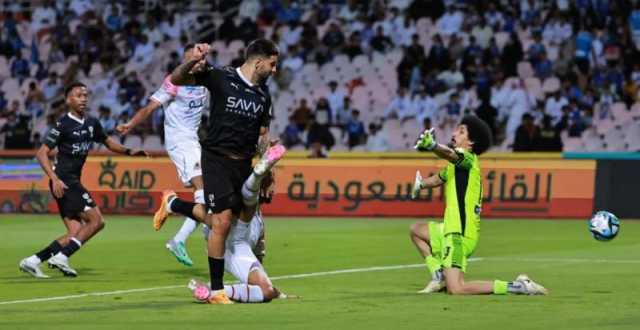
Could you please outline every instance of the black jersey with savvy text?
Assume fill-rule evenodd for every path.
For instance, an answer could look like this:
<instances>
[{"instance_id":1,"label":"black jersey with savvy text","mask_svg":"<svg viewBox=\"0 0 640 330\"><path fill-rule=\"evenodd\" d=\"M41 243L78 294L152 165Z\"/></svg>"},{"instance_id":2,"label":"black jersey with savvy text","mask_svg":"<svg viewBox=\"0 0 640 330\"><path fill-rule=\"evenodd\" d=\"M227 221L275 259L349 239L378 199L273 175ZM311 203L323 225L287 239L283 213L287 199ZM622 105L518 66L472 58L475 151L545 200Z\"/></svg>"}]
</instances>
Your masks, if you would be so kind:
<instances>
[{"instance_id":1,"label":"black jersey with savvy text","mask_svg":"<svg viewBox=\"0 0 640 330\"><path fill-rule=\"evenodd\" d=\"M207 151L220 152L224 154L231 155L245 159L251 159L256 151L259 134L261 127L268 127L272 116L271 98L266 85L253 85L241 75L239 68L226 67L222 68L207 67L204 71L195 75L196 85L202 85L210 91L210 113L206 136L202 142L203 149Z\"/></svg>"},{"instance_id":2,"label":"black jersey with savvy text","mask_svg":"<svg viewBox=\"0 0 640 330\"><path fill-rule=\"evenodd\" d=\"M100 123L96 118L90 117L86 117L82 119L76 117L69 112L58 120L55 127L51 128L46 137L44 143L51 149L58 148L54 170L57 176L67 185L80 183L81 170L86 160L89 150L91 150L94 142L103 143L107 138Z\"/></svg>"}]
</instances>

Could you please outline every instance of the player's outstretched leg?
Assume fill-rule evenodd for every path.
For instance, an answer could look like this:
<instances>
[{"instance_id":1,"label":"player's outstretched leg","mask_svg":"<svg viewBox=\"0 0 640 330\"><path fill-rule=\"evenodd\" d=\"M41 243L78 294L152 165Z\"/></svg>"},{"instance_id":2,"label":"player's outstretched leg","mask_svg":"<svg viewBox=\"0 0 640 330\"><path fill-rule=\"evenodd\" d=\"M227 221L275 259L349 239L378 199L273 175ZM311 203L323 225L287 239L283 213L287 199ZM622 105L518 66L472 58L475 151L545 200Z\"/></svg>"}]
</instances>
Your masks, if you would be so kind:
<instances>
[{"instance_id":1,"label":"player's outstretched leg","mask_svg":"<svg viewBox=\"0 0 640 330\"><path fill-rule=\"evenodd\" d=\"M257 268L249 274L249 283L243 283L228 285L224 286L225 294L233 301L243 303L261 303L268 302L277 298L294 298L283 294L274 287L266 274L261 269ZM211 297L211 292L208 285L193 279L189 282L188 287L192 292L195 299L208 304Z\"/></svg>"},{"instance_id":2,"label":"player's outstretched leg","mask_svg":"<svg viewBox=\"0 0 640 330\"><path fill-rule=\"evenodd\" d=\"M176 213L197 221L201 223L205 223L206 211L204 205L191 202L180 199L174 191L168 190L163 192L162 199L157 211L154 213L153 224L154 229L159 230L164 224L168 217L172 213Z\"/></svg>"},{"instance_id":3,"label":"player's outstretched leg","mask_svg":"<svg viewBox=\"0 0 640 330\"><path fill-rule=\"evenodd\" d=\"M257 203L261 184L263 179L266 175L285 154L287 149L281 145L276 145L269 148L262 157L260 161L254 166L253 172L246 180L242 187L242 193L244 204L247 208L254 210ZM253 217L251 213L245 221Z\"/></svg>"},{"instance_id":4,"label":"player's outstretched leg","mask_svg":"<svg viewBox=\"0 0 640 330\"><path fill-rule=\"evenodd\" d=\"M501 295L506 294L537 295L544 295L548 294L548 290L541 285L531 280L528 276L523 274L518 276L515 281L510 282L497 280L493 281L479 281L465 282L463 274L459 268L446 268L445 271L446 284L448 293L455 295L470 295L493 294Z\"/></svg>"},{"instance_id":5,"label":"player's outstretched leg","mask_svg":"<svg viewBox=\"0 0 640 330\"><path fill-rule=\"evenodd\" d=\"M187 266L192 266L193 262L189 256L186 247L186 241L191 234L197 227L198 221L188 217L186 217L181 227L175 236L167 241L165 246L176 259L181 263ZM197 204L205 204L203 189L198 189L194 191L194 202Z\"/></svg>"},{"instance_id":6,"label":"player's outstretched leg","mask_svg":"<svg viewBox=\"0 0 640 330\"><path fill-rule=\"evenodd\" d=\"M40 263L44 262L61 251L63 247L69 243L69 238L76 236L81 227L81 222L73 220L68 218L64 218L63 221L67 230L65 234L52 242L46 247L35 254L21 260L19 264L19 269L24 272L29 274L37 278L49 278L49 276L43 273L40 267Z\"/></svg>"}]
</instances>

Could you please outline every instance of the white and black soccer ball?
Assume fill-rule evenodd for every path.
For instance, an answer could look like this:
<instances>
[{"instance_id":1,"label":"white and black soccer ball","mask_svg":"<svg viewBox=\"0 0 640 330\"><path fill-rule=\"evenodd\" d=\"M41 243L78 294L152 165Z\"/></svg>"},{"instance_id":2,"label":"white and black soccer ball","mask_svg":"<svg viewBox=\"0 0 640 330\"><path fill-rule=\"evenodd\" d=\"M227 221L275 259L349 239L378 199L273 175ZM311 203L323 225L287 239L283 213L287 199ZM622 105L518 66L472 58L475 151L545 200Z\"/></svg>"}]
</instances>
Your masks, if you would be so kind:
<instances>
[{"instance_id":1,"label":"white and black soccer ball","mask_svg":"<svg viewBox=\"0 0 640 330\"><path fill-rule=\"evenodd\" d=\"M619 231L620 226L620 222L618 218L613 214L607 211L599 211L592 216L589 221L589 229L595 239L601 241L609 241L616 237Z\"/></svg>"}]
</instances>

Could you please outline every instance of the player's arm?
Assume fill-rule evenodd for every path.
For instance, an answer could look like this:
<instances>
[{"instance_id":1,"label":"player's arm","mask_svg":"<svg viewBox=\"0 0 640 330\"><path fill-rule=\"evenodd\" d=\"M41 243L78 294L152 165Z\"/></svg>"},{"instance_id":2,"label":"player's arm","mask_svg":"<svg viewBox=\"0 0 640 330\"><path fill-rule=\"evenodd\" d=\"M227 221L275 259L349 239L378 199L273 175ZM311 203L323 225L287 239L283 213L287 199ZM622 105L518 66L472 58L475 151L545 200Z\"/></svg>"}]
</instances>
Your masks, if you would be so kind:
<instances>
[{"instance_id":1,"label":"player's arm","mask_svg":"<svg viewBox=\"0 0 640 330\"><path fill-rule=\"evenodd\" d=\"M441 177L439 173L438 174L434 174L422 180L420 186L422 188L433 188L438 187L445 183L445 182Z\"/></svg>"},{"instance_id":2,"label":"player's arm","mask_svg":"<svg viewBox=\"0 0 640 330\"><path fill-rule=\"evenodd\" d=\"M195 85L196 80L194 74L194 67L198 72L204 65L206 56L209 51L209 45L202 43L194 45L194 49L185 56L185 60L178 66L172 72L170 80L172 84L180 86L181 85Z\"/></svg>"},{"instance_id":3,"label":"player's arm","mask_svg":"<svg viewBox=\"0 0 640 330\"><path fill-rule=\"evenodd\" d=\"M114 138L107 137L103 143L109 150L115 153L120 154L131 156L138 156L149 157L149 155L146 151L139 149L133 149L126 147L113 139Z\"/></svg>"},{"instance_id":4,"label":"player's arm","mask_svg":"<svg viewBox=\"0 0 640 330\"><path fill-rule=\"evenodd\" d=\"M453 149L448 146L441 144L437 143L433 134L434 129L433 128L423 132L418 139L414 148L419 151L431 151L435 154L440 158L445 159L453 163L457 163L460 159L461 155Z\"/></svg>"},{"instance_id":5,"label":"player's arm","mask_svg":"<svg viewBox=\"0 0 640 330\"><path fill-rule=\"evenodd\" d=\"M36 158L46 174L51 180L53 193L56 198L61 198L64 194L64 189L68 188L64 182L57 177L49 158L49 154L52 153L52 150L56 149L60 141L62 133L62 124L58 121L55 127L51 128L47 134L42 145L36 154Z\"/></svg>"},{"instance_id":6,"label":"player's arm","mask_svg":"<svg viewBox=\"0 0 640 330\"><path fill-rule=\"evenodd\" d=\"M116 127L116 130L119 134L124 135L128 134L131 130L139 124L144 121L157 109L161 106L161 103L157 101L152 98L149 103L142 108L137 111L133 118L126 123L120 124Z\"/></svg>"},{"instance_id":7,"label":"player's arm","mask_svg":"<svg viewBox=\"0 0 640 330\"><path fill-rule=\"evenodd\" d=\"M36 158L47 176L51 179L52 183L52 187L53 193L56 198L61 198L64 194L64 189L68 188L65 183L58 178L54 170L49 158L49 153L51 152L51 148L45 143L38 150L36 154Z\"/></svg>"}]
</instances>

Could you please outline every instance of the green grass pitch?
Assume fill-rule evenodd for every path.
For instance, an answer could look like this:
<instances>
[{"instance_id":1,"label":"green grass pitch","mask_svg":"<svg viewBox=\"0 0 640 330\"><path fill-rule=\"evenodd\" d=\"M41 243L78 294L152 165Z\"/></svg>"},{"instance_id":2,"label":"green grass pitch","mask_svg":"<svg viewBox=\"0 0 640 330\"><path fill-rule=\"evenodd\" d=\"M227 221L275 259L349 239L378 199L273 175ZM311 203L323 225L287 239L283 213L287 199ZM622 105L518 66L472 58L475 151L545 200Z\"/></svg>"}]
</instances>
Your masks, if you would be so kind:
<instances>
[{"instance_id":1,"label":"green grass pitch","mask_svg":"<svg viewBox=\"0 0 640 330\"><path fill-rule=\"evenodd\" d=\"M550 289L550 296L479 296L455 297L444 294L422 295L414 293L422 288L428 278L425 267L411 265L423 263L408 238L408 225L417 220L399 219L267 218L267 255L265 266L271 277L286 277L273 282L286 293L301 295L301 299L281 300L266 304L237 304L229 306L214 306L195 303L184 286L190 278L209 279L202 235L199 230L188 240L188 249L196 264L191 268L178 264L164 248L164 241L174 234L181 222L176 216L159 232L154 232L149 217L126 217L106 216L107 227L70 260L79 273L76 279L64 278L59 272L43 268L53 279L36 280L18 271L17 262L41 248L62 232L63 226L56 216L1 215L0 220L0 329L437 329L638 329L640 325L640 238L640 222L622 219L620 236L610 243L600 243L591 238L585 221L505 220L484 220L478 248L466 279L512 279L520 273L526 273ZM25 300L63 296L60 300L16 302ZM326 274L321 272L354 269L352 273ZM299 278L285 278L289 275L321 273ZM393 269L384 267L410 265Z\"/></svg>"}]
</instances>

